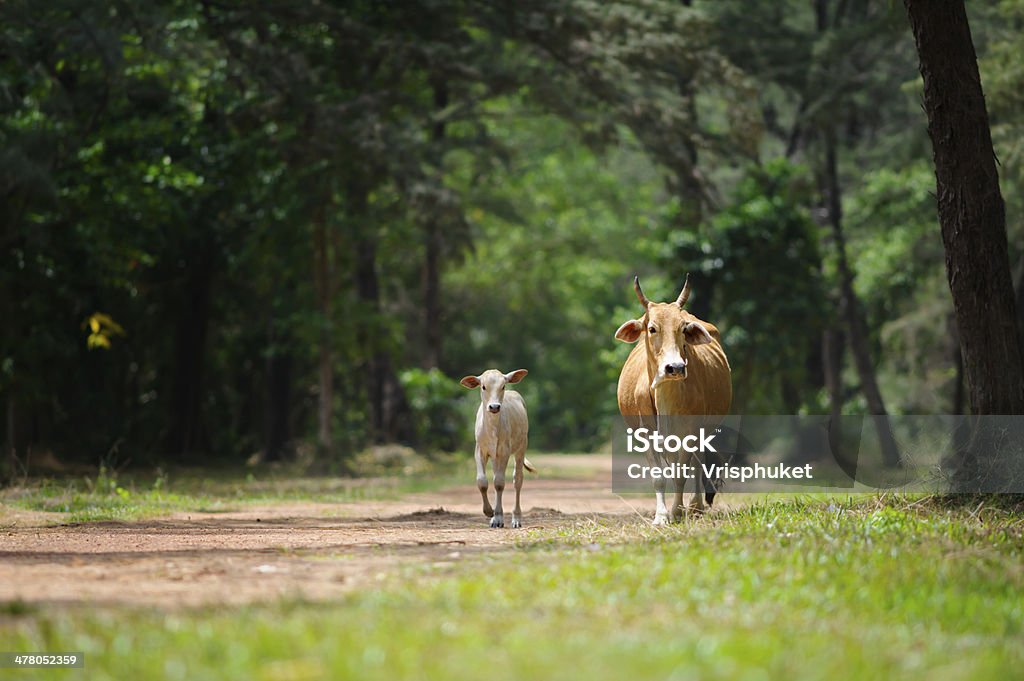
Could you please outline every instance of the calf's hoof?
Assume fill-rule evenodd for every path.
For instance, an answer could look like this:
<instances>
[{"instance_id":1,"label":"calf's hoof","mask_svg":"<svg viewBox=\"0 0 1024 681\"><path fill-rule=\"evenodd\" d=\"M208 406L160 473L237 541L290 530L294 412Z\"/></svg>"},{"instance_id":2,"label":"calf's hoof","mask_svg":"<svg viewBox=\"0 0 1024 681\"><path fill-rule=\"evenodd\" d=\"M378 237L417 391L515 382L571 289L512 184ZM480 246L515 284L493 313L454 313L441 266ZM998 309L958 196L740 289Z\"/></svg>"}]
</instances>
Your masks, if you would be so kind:
<instances>
[{"instance_id":1,"label":"calf's hoof","mask_svg":"<svg viewBox=\"0 0 1024 681\"><path fill-rule=\"evenodd\" d=\"M491 528L504 528L503 516L499 515L495 515L491 518L490 525Z\"/></svg>"},{"instance_id":2,"label":"calf's hoof","mask_svg":"<svg viewBox=\"0 0 1024 681\"><path fill-rule=\"evenodd\" d=\"M522 527L522 522L520 517L514 515L512 519L511 526L514 530Z\"/></svg>"},{"instance_id":3,"label":"calf's hoof","mask_svg":"<svg viewBox=\"0 0 1024 681\"><path fill-rule=\"evenodd\" d=\"M493 509L489 506L485 506L483 509L483 513L486 517L490 518L494 516Z\"/></svg>"}]
</instances>

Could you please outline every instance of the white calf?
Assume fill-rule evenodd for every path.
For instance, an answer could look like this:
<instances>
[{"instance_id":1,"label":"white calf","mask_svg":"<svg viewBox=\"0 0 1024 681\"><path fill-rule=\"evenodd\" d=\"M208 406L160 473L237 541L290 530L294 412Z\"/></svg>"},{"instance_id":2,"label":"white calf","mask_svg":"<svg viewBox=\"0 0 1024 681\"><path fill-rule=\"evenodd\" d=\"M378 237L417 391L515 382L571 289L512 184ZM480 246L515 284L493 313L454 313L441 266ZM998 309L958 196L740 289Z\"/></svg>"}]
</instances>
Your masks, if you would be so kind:
<instances>
[{"instance_id":1,"label":"white calf","mask_svg":"<svg viewBox=\"0 0 1024 681\"><path fill-rule=\"evenodd\" d=\"M535 470L525 458L528 436L528 419L524 400L519 393L511 390L506 391L506 385L520 382L529 372L523 368L506 374L491 368L478 376L467 376L460 381L462 385L470 389L481 387L481 403L476 416L475 434L476 438L475 456L477 472L477 485L482 495L484 515L491 518L490 524L491 528L504 527L502 496L505 485L505 474L509 457L515 457L514 482L516 497L511 526L516 529L522 526L520 496L523 480L523 469L531 471ZM488 483L485 466L491 458L496 499L493 510L488 499Z\"/></svg>"}]
</instances>

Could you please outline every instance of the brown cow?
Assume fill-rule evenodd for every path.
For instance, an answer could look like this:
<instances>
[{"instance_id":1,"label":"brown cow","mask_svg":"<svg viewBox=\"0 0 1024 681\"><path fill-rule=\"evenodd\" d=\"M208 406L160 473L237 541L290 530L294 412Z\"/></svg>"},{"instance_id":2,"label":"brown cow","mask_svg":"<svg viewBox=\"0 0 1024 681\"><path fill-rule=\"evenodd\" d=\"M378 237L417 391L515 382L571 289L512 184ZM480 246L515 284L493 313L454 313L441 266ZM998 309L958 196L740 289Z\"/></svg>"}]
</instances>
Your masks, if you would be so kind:
<instances>
[{"instance_id":1,"label":"brown cow","mask_svg":"<svg viewBox=\"0 0 1024 681\"><path fill-rule=\"evenodd\" d=\"M619 410L629 425L635 427L642 425L652 429L669 426L661 417L673 416L671 428L677 429L681 421L693 426L715 427L717 420L702 417L726 415L731 405L732 393L730 366L720 342L720 335L716 327L699 319L683 309L690 293L689 275L678 298L673 303L655 303L648 300L641 288L638 278L634 279L635 292L644 309L643 317L624 322L614 336L624 342L637 343L623 366L617 388ZM655 479L656 505L655 525L667 523L670 516L665 504L665 479ZM695 514L704 510L704 501L701 494L704 489L703 471L697 464L696 490L689 507ZM677 480L671 518L679 520L683 512L683 480ZM688 463L682 459L697 456L680 452L679 463ZM707 505L713 504L714 491L707 492ZM678 417L701 417L692 420Z\"/></svg>"}]
</instances>

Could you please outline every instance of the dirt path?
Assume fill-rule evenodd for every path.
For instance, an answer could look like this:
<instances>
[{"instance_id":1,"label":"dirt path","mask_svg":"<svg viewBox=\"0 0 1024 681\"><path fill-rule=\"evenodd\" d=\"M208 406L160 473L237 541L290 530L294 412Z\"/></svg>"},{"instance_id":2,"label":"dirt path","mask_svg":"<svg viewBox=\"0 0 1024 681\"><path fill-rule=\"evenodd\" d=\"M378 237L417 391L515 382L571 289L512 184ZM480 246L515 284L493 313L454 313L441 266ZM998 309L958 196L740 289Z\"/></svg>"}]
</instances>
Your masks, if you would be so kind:
<instances>
[{"instance_id":1,"label":"dirt path","mask_svg":"<svg viewBox=\"0 0 1024 681\"><path fill-rule=\"evenodd\" d=\"M179 514L162 519L127 523L96 523L47 527L29 513L5 522L0 532L0 602L19 598L25 602L134 604L170 607L227 603L238 604L289 596L316 599L329 598L377 580L393 570L413 563L445 566L484 551L506 550L525 536L522 530L491 530L480 510L479 495L471 481L464 485L435 492L408 495L399 500L328 503L285 503L248 508L240 512ZM570 523L582 516L604 515L625 516L652 505L649 499L629 498L629 504L610 492L610 457L531 456L542 473L526 479L523 494L525 528L548 528ZM515 495L508 486L506 513L510 511Z\"/></svg>"}]
</instances>

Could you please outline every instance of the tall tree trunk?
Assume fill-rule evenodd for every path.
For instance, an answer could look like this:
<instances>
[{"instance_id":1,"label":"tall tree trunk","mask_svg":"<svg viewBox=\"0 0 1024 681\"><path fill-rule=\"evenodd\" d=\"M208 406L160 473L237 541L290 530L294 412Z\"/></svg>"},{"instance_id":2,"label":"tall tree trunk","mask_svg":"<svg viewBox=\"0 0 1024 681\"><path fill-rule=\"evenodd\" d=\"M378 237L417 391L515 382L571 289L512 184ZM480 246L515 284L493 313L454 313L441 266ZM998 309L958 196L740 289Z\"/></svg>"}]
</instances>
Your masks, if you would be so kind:
<instances>
[{"instance_id":1,"label":"tall tree trunk","mask_svg":"<svg viewBox=\"0 0 1024 681\"><path fill-rule=\"evenodd\" d=\"M279 461L287 455L291 439L290 421L292 370L292 356L288 350L276 347L266 358L266 379L267 385L265 422L266 426L265 441L266 461Z\"/></svg>"},{"instance_id":2,"label":"tall tree trunk","mask_svg":"<svg viewBox=\"0 0 1024 681\"><path fill-rule=\"evenodd\" d=\"M202 415L203 384L205 365L205 345L208 332L214 262L211 244L204 244L186 282L181 312L178 322L175 346L175 359L171 399L171 429L168 435L169 452L176 454L193 454L206 448L206 435Z\"/></svg>"},{"instance_id":3,"label":"tall tree trunk","mask_svg":"<svg viewBox=\"0 0 1024 681\"><path fill-rule=\"evenodd\" d=\"M377 271L377 241L366 222L367 197L365 189L353 187L350 194L351 213L359 220L356 230L356 290L368 318L357 337L360 344L368 353L365 376L369 407L370 426L368 430L372 441L377 442L396 441L413 442L414 434L410 408L391 360L384 325L379 322L382 311L379 279Z\"/></svg>"},{"instance_id":4,"label":"tall tree trunk","mask_svg":"<svg viewBox=\"0 0 1024 681\"><path fill-rule=\"evenodd\" d=\"M842 224L841 191L838 177L836 143L834 129L827 129L825 133L825 184L828 213L836 250L840 292L840 311L846 327L847 337L869 413L880 418L873 419L876 428L883 461L886 465L893 466L900 464L898 448L886 419L887 413L877 380L868 345L868 332L853 285L853 274L848 261Z\"/></svg>"},{"instance_id":5,"label":"tall tree trunk","mask_svg":"<svg viewBox=\"0 0 1024 681\"><path fill-rule=\"evenodd\" d=\"M842 331L836 328L828 328L823 332L822 343L822 351L823 369L825 386L829 396L830 414L831 420L836 421L841 414L844 401L844 397L842 385L842 359L844 351L844 337Z\"/></svg>"},{"instance_id":6,"label":"tall tree trunk","mask_svg":"<svg viewBox=\"0 0 1024 681\"><path fill-rule=\"evenodd\" d=\"M423 275L425 350L423 361L425 368L439 367L442 359L443 343L441 284L442 252L443 248L442 231L438 210L428 216L424 224L425 256ZM443 168L444 144L446 133L446 124L442 121L433 125L432 138L435 148L435 158L439 175L439 183L443 181ZM433 85L435 110L440 114L448 105L448 95L447 84L439 78Z\"/></svg>"},{"instance_id":7,"label":"tall tree trunk","mask_svg":"<svg viewBox=\"0 0 1024 681\"><path fill-rule=\"evenodd\" d=\"M331 260L324 209L321 205L315 209L312 216L313 238L314 279L319 319L318 350L318 398L317 421L317 446L320 454L328 456L333 453L332 424L333 400L333 369L331 301L332 283Z\"/></svg>"},{"instance_id":8,"label":"tall tree trunk","mask_svg":"<svg viewBox=\"0 0 1024 681\"><path fill-rule=\"evenodd\" d=\"M680 193L684 208L677 219L682 229L691 229L704 221L705 205L711 202L707 185L701 179L698 168L699 154L694 137L688 135L684 141L685 159L683 166L677 170ZM698 114L696 106L696 96L692 77L680 76L677 80L677 90L684 100L686 113L691 128L697 130ZM692 8L693 0L681 0L684 6Z\"/></svg>"},{"instance_id":9,"label":"tall tree trunk","mask_svg":"<svg viewBox=\"0 0 1024 681\"><path fill-rule=\"evenodd\" d=\"M364 308L359 313L360 328L357 334L357 343L365 354L364 379L367 396L369 426L366 430L371 441L376 442L383 438L383 397L379 347L381 330L377 322L379 294L379 285L376 269L376 242L372 235L366 233L365 217L361 213L365 208L365 193L357 187L351 197L352 213L359 221L355 229L355 282L357 295Z\"/></svg>"},{"instance_id":10,"label":"tall tree trunk","mask_svg":"<svg viewBox=\"0 0 1024 681\"><path fill-rule=\"evenodd\" d=\"M1024 354L1009 261L1005 216L985 102L965 6L962 0L904 0L917 47L936 176L938 213L970 407L973 415L1024 414ZM986 491L1017 488L1021 481L1004 478L1007 469L997 435L978 420L968 442L957 447L959 463L954 479L954 491Z\"/></svg>"},{"instance_id":11,"label":"tall tree trunk","mask_svg":"<svg viewBox=\"0 0 1024 681\"><path fill-rule=\"evenodd\" d=\"M19 463L17 451L17 444L16 401L13 394L8 394L6 406L6 440L7 478L12 481L17 475L19 471Z\"/></svg>"},{"instance_id":12,"label":"tall tree trunk","mask_svg":"<svg viewBox=\"0 0 1024 681\"><path fill-rule=\"evenodd\" d=\"M441 228L436 219L429 218L425 227L425 238L426 242L423 281L425 341L424 368L432 368L441 366L443 346L442 309L440 290L442 259Z\"/></svg>"},{"instance_id":13,"label":"tall tree trunk","mask_svg":"<svg viewBox=\"0 0 1024 681\"><path fill-rule=\"evenodd\" d=\"M1024 360L1009 262L1004 205L1000 190L986 107L966 10L962 0L904 0L917 46L924 85L924 106L933 147L939 218L945 252L946 267L959 334L972 414L1024 414Z\"/></svg>"}]
</instances>

